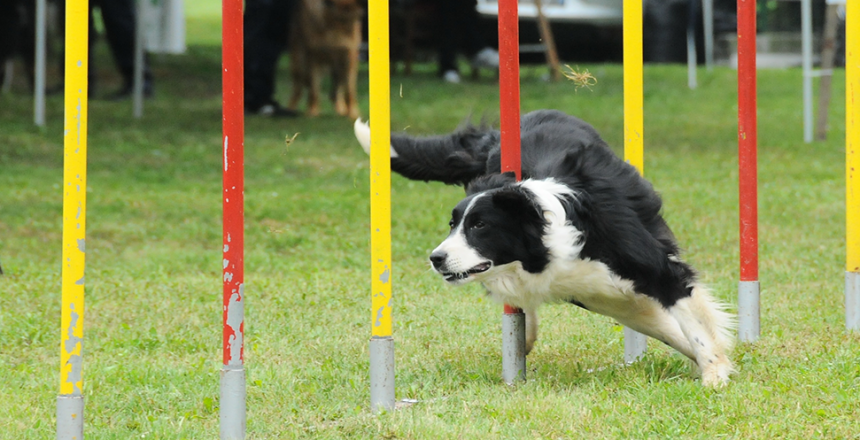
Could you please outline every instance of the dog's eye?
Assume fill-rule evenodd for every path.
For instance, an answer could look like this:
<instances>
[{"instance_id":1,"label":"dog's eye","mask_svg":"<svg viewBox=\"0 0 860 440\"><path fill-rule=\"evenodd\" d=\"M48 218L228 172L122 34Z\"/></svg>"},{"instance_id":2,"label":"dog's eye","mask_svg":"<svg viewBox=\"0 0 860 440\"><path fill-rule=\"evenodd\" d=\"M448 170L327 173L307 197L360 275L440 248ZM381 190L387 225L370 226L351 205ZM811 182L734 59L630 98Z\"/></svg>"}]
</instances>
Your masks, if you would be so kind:
<instances>
[{"instance_id":1,"label":"dog's eye","mask_svg":"<svg viewBox=\"0 0 860 440\"><path fill-rule=\"evenodd\" d=\"M449 228L453 229L455 227L455 223L453 219L452 218L449 222Z\"/></svg>"},{"instance_id":2,"label":"dog's eye","mask_svg":"<svg viewBox=\"0 0 860 440\"><path fill-rule=\"evenodd\" d=\"M473 224L472 228L476 229L480 229L484 227L486 225L481 221L477 221L477 222Z\"/></svg>"}]
</instances>

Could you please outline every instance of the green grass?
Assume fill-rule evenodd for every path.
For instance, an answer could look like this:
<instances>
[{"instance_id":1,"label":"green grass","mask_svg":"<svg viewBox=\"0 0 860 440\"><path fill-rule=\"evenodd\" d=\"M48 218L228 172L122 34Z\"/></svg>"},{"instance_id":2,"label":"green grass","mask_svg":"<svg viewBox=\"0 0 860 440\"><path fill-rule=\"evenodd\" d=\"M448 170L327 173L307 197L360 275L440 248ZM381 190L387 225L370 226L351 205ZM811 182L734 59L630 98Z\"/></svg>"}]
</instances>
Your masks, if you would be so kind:
<instances>
[{"instance_id":1,"label":"green grass","mask_svg":"<svg viewBox=\"0 0 860 440\"><path fill-rule=\"evenodd\" d=\"M369 411L367 346L370 334L368 160L352 137L350 121L327 115L316 119L246 120L246 308L249 439L324 438L476 439L493 438L856 438L860 428L860 336L845 332L842 299L844 263L844 71L836 71L830 141L802 144L800 70L766 70L759 73L759 105L762 337L756 344L739 346L732 356L740 369L727 389L702 389L684 358L651 341L646 358L630 367L621 366L623 333L611 320L566 305L544 307L540 340L529 360L529 381L511 389L500 381L500 306L486 299L480 286L450 289L427 270L426 255L445 236L449 209L463 196L460 188L392 179L397 397L423 401L407 409L377 416ZM190 1L190 47L187 56L154 58L158 89L141 121L131 119L131 103L90 102L84 379L87 439L204 439L217 437L221 331L220 87L217 9ZM47 129L31 126L31 100L23 86L0 98L0 255L5 272L0 281L0 439L52 438L59 378L62 145L62 97L49 98ZM691 261L724 301L734 304L738 269L735 72L727 69L700 70L699 90L686 90L683 66L648 66L645 71L646 173L665 197L666 215ZM421 66L417 75L392 77L392 129L418 134L451 131L467 114L497 120L497 87L492 78L456 85L443 84L432 75L432 66ZM535 79L542 72L528 67L522 82L523 111L555 107L586 118L617 148L622 142L622 71L618 65L587 65L599 82L592 90L575 91L571 83L547 84ZM360 76L362 111L367 115L367 69ZM117 80L107 57L101 73L107 85ZM288 147L284 138L300 133Z\"/></svg>"}]
</instances>

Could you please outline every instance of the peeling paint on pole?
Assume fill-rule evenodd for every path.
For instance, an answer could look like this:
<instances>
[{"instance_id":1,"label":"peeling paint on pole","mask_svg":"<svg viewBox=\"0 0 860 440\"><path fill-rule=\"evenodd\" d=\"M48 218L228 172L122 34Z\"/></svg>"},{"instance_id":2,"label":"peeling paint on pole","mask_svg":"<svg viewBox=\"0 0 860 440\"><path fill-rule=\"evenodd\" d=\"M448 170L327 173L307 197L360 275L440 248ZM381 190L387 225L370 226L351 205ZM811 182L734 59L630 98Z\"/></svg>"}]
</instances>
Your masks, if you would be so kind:
<instances>
[{"instance_id":1,"label":"peeling paint on pole","mask_svg":"<svg viewBox=\"0 0 860 440\"><path fill-rule=\"evenodd\" d=\"M229 353L227 365L235 365L243 363L242 354L244 326L244 306L243 302L244 290L243 285L240 285L238 292L232 294L228 302L226 313L227 315L226 324L230 331L228 339L227 349Z\"/></svg>"}]
</instances>

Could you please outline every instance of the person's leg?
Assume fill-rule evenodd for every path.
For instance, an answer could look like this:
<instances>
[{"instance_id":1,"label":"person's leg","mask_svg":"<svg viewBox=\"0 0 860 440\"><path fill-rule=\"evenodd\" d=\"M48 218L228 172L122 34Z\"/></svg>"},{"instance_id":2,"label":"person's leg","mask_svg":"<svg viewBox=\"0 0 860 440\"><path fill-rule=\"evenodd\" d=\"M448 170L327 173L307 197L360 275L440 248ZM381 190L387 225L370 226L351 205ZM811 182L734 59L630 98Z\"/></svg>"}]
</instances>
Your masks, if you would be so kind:
<instances>
[{"instance_id":1,"label":"person's leg","mask_svg":"<svg viewBox=\"0 0 860 440\"><path fill-rule=\"evenodd\" d=\"M438 53L439 73L448 79L449 71L455 74L450 76L450 80L453 80L458 71L456 60L458 43L459 43L457 24L458 4L461 0L436 0L436 10ZM458 76L457 81L450 81L455 82L460 81Z\"/></svg>"},{"instance_id":2,"label":"person's leg","mask_svg":"<svg viewBox=\"0 0 860 440\"><path fill-rule=\"evenodd\" d=\"M457 2L458 9L455 15L458 19L457 28L461 30L461 48L473 67L486 68L493 69L498 68L499 64L498 52L487 44L478 26L479 18L476 8L477 4L476 0L462 1Z\"/></svg>"},{"instance_id":3,"label":"person's leg","mask_svg":"<svg viewBox=\"0 0 860 440\"><path fill-rule=\"evenodd\" d=\"M123 79L123 85L117 95L127 96L131 92L134 76L134 59L136 28L136 6L134 0L91 0L93 4L100 9L106 33L107 41L118 69ZM144 90L147 95L152 94L152 75L147 62L144 58Z\"/></svg>"},{"instance_id":4,"label":"person's leg","mask_svg":"<svg viewBox=\"0 0 860 440\"><path fill-rule=\"evenodd\" d=\"M285 46L288 24L290 23L293 6L293 0L246 0L244 19L245 108L251 111L255 111L265 105L274 103L275 75L278 60Z\"/></svg>"}]
</instances>

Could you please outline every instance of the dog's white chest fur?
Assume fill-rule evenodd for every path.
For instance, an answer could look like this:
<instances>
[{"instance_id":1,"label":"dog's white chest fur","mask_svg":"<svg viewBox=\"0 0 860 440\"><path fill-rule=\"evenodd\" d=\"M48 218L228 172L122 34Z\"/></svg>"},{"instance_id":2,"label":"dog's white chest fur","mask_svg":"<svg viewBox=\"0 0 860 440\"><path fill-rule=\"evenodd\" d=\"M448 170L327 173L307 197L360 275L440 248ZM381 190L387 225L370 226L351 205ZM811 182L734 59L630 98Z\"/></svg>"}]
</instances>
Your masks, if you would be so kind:
<instances>
[{"instance_id":1,"label":"dog's white chest fur","mask_svg":"<svg viewBox=\"0 0 860 440\"><path fill-rule=\"evenodd\" d=\"M542 273L533 274L524 270L519 262L495 268L491 277L482 280L483 284L494 297L507 304L525 309L536 309L543 303L568 301L579 302L588 309L597 313L622 319L631 312L630 305L638 299L643 300L648 299L635 293L632 282L621 278L611 272L605 264L590 260L572 259L551 262Z\"/></svg>"}]
</instances>

